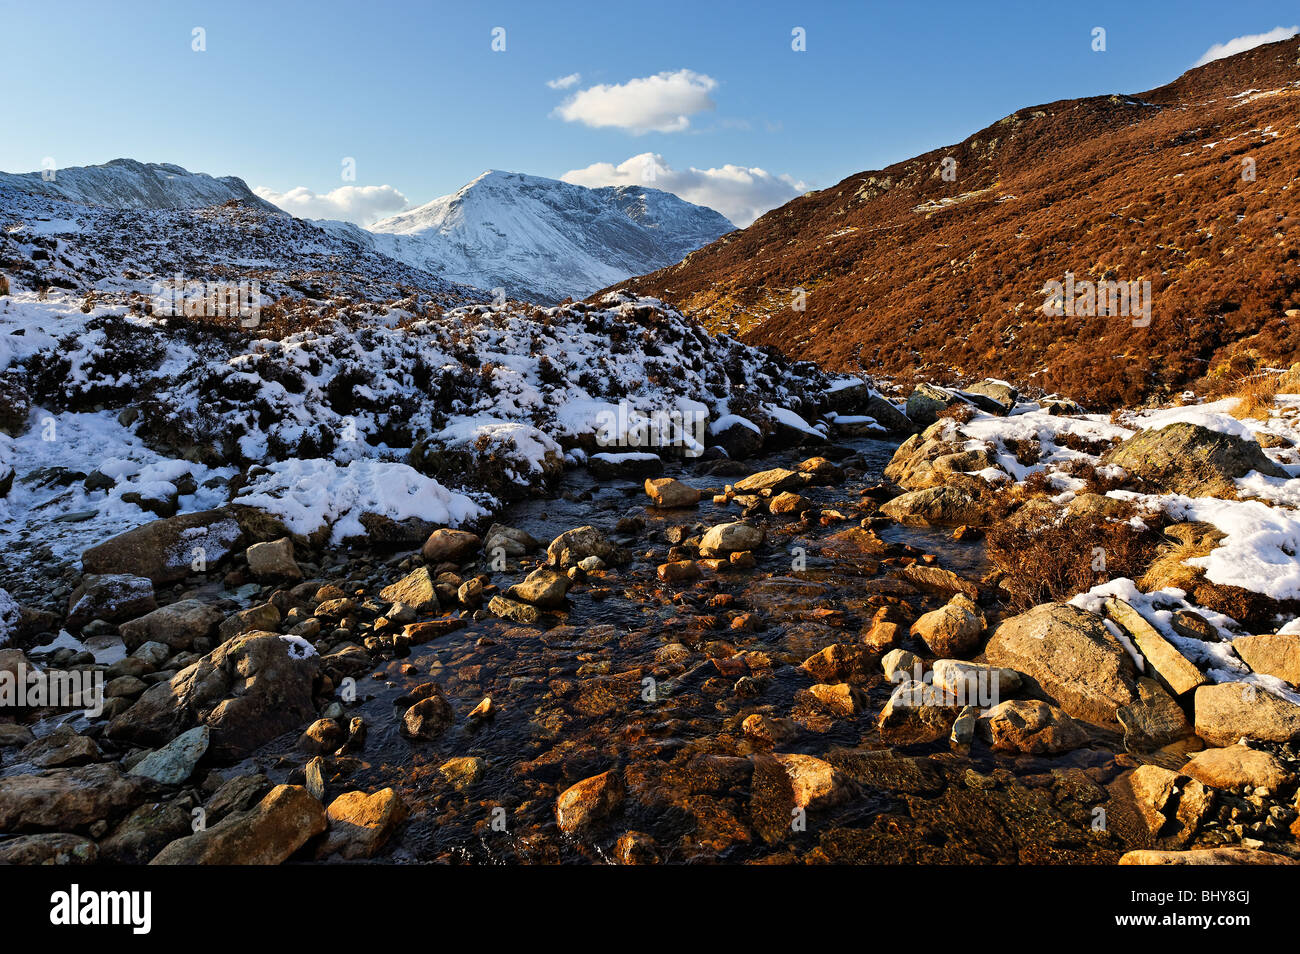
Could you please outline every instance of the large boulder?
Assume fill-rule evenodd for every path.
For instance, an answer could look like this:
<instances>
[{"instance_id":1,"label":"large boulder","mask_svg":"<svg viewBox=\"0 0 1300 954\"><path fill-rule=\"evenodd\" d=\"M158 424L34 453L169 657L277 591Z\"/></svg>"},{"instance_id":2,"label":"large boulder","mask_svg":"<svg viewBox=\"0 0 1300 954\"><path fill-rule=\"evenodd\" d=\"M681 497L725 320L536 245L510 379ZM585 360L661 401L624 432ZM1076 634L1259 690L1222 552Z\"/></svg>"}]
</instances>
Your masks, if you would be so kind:
<instances>
[{"instance_id":1,"label":"large boulder","mask_svg":"<svg viewBox=\"0 0 1300 954\"><path fill-rule=\"evenodd\" d=\"M907 492L881 505L880 512L896 522L908 526L960 526L985 527L993 520L988 504L967 487L948 484L941 486Z\"/></svg>"},{"instance_id":2,"label":"large boulder","mask_svg":"<svg viewBox=\"0 0 1300 954\"><path fill-rule=\"evenodd\" d=\"M1019 398L1019 390L1003 381L992 379L985 379L964 389L964 394L985 399L977 402L982 409L988 410L992 413L1005 416L1013 410Z\"/></svg>"},{"instance_id":3,"label":"large boulder","mask_svg":"<svg viewBox=\"0 0 1300 954\"><path fill-rule=\"evenodd\" d=\"M380 592L380 598L390 603L399 603L411 607L417 614L430 614L439 612L440 606L436 590L436 580L429 567L423 566L413 570L400 580L383 588Z\"/></svg>"},{"instance_id":4,"label":"large boulder","mask_svg":"<svg viewBox=\"0 0 1300 954\"><path fill-rule=\"evenodd\" d=\"M1000 623L985 647L985 658L989 664L1014 669L1028 677L1047 699L1073 717L1106 727L1118 727L1116 711L1138 697L1135 670L1131 657L1098 616L1066 603L1047 603Z\"/></svg>"},{"instance_id":5,"label":"large boulder","mask_svg":"<svg viewBox=\"0 0 1300 954\"><path fill-rule=\"evenodd\" d=\"M1120 865L1274 865L1298 865L1300 861L1277 853L1237 846L1220 847L1179 851L1175 850L1140 849L1127 852L1118 860Z\"/></svg>"},{"instance_id":6,"label":"large boulder","mask_svg":"<svg viewBox=\"0 0 1300 954\"><path fill-rule=\"evenodd\" d=\"M312 693L319 657L302 649L301 645L273 633L255 632L241 635L220 646L174 676L170 681L152 686L130 708L112 720L107 731L110 738L140 746L159 747L195 725L205 725L212 731L208 755L214 764L230 764L243 758L267 741L316 719Z\"/></svg>"},{"instance_id":7,"label":"large boulder","mask_svg":"<svg viewBox=\"0 0 1300 954\"><path fill-rule=\"evenodd\" d=\"M1211 787L1236 791L1247 785L1252 789L1262 787L1275 793L1295 780L1295 774L1279 759L1271 753L1241 745L1230 745L1224 747L1207 749L1194 755L1182 769L1182 773L1196 779Z\"/></svg>"},{"instance_id":8,"label":"large boulder","mask_svg":"<svg viewBox=\"0 0 1300 954\"><path fill-rule=\"evenodd\" d=\"M325 830L327 823L325 808L304 787L279 784L251 809L229 815L211 827L171 842L150 863L156 865L276 865L286 860L311 839Z\"/></svg>"},{"instance_id":9,"label":"large boulder","mask_svg":"<svg viewBox=\"0 0 1300 954\"><path fill-rule=\"evenodd\" d=\"M639 480L663 474L664 466L662 458L654 452L634 452L618 453L604 452L592 454L587 461L587 467L591 476L599 480L617 480L622 479Z\"/></svg>"},{"instance_id":10,"label":"large boulder","mask_svg":"<svg viewBox=\"0 0 1300 954\"><path fill-rule=\"evenodd\" d=\"M120 625L119 633L128 649L135 649L144 643L152 641L162 643L176 650L189 650L196 638L214 636L224 618L223 612L215 606L193 599L186 599L157 609L143 616Z\"/></svg>"},{"instance_id":11,"label":"large boulder","mask_svg":"<svg viewBox=\"0 0 1300 954\"><path fill-rule=\"evenodd\" d=\"M1125 601L1115 598L1109 598L1104 602L1108 615L1127 632L1162 684L1176 697L1194 690L1209 681L1198 668L1170 643L1133 607Z\"/></svg>"},{"instance_id":12,"label":"large boulder","mask_svg":"<svg viewBox=\"0 0 1300 954\"><path fill-rule=\"evenodd\" d=\"M956 404L964 403L962 399L951 392L942 388L923 383L916 386L906 403L905 414L912 422L923 427L933 424L944 410Z\"/></svg>"},{"instance_id":13,"label":"large boulder","mask_svg":"<svg viewBox=\"0 0 1300 954\"><path fill-rule=\"evenodd\" d=\"M727 415L715 422L710 422L708 439L711 446L720 446L732 460L742 460L757 454L762 447L763 437L761 430L753 422L735 415Z\"/></svg>"},{"instance_id":14,"label":"large boulder","mask_svg":"<svg viewBox=\"0 0 1300 954\"><path fill-rule=\"evenodd\" d=\"M125 574L147 577L155 584L171 583L183 579L198 568L211 569L239 547L245 536L235 515L224 508L156 520L113 537L85 551L82 556L83 571L90 574Z\"/></svg>"},{"instance_id":15,"label":"large boulder","mask_svg":"<svg viewBox=\"0 0 1300 954\"><path fill-rule=\"evenodd\" d=\"M244 553L250 572L258 581L275 580L296 581L302 579L303 574L294 557L294 541L288 536L276 540L252 544Z\"/></svg>"},{"instance_id":16,"label":"large boulder","mask_svg":"<svg viewBox=\"0 0 1300 954\"><path fill-rule=\"evenodd\" d=\"M973 602L965 594L958 594L946 606L920 616L911 627L911 635L920 638L936 657L961 657L976 646L984 629L984 620Z\"/></svg>"},{"instance_id":17,"label":"large boulder","mask_svg":"<svg viewBox=\"0 0 1300 954\"><path fill-rule=\"evenodd\" d=\"M124 814L146 800L157 788L143 778L124 775L114 763L99 763L73 768L59 768L35 774L18 775L0 779L0 832L19 833L37 831L75 831Z\"/></svg>"},{"instance_id":18,"label":"large boulder","mask_svg":"<svg viewBox=\"0 0 1300 954\"><path fill-rule=\"evenodd\" d=\"M1296 686L1300 686L1300 634L1271 634L1236 637L1232 643L1232 648L1255 672L1277 677Z\"/></svg>"},{"instance_id":19,"label":"large boulder","mask_svg":"<svg viewBox=\"0 0 1300 954\"><path fill-rule=\"evenodd\" d=\"M1197 735L1211 746L1228 746L1243 738L1273 742L1300 742L1300 707L1251 684L1235 682L1201 686L1196 690L1194 698L1194 722Z\"/></svg>"},{"instance_id":20,"label":"large boulder","mask_svg":"<svg viewBox=\"0 0 1300 954\"><path fill-rule=\"evenodd\" d=\"M1158 429L1143 430L1107 451L1101 457L1102 465L1118 465L1131 476L1140 480L1145 490L1196 496L1232 496L1235 492L1235 479L1255 470L1267 476L1287 477L1287 472L1267 458L1257 442L1217 431L1189 422L1177 422Z\"/></svg>"},{"instance_id":21,"label":"large boulder","mask_svg":"<svg viewBox=\"0 0 1300 954\"><path fill-rule=\"evenodd\" d=\"M1088 734L1085 729L1062 711L1039 700L1009 700L999 704L980 716L977 729L994 750L1038 754L1053 754L1080 748L1088 743Z\"/></svg>"},{"instance_id":22,"label":"large boulder","mask_svg":"<svg viewBox=\"0 0 1300 954\"><path fill-rule=\"evenodd\" d=\"M147 577L124 574L86 574L69 599L66 626L78 628L96 618L111 622L135 617L149 612L157 608L153 584Z\"/></svg>"},{"instance_id":23,"label":"large boulder","mask_svg":"<svg viewBox=\"0 0 1300 954\"><path fill-rule=\"evenodd\" d=\"M317 852L317 858L336 854L345 859L371 858L381 849L408 814L405 803L391 787L368 795L359 791L346 792L337 797L326 809L330 832Z\"/></svg>"},{"instance_id":24,"label":"large boulder","mask_svg":"<svg viewBox=\"0 0 1300 954\"><path fill-rule=\"evenodd\" d=\"M753 494L768 491L774 494L784 491L802 488L806 482L799 472L782 468L774 468L749 475L735 483L733 488L737 494Z\"/></svg>"}]
</instances>

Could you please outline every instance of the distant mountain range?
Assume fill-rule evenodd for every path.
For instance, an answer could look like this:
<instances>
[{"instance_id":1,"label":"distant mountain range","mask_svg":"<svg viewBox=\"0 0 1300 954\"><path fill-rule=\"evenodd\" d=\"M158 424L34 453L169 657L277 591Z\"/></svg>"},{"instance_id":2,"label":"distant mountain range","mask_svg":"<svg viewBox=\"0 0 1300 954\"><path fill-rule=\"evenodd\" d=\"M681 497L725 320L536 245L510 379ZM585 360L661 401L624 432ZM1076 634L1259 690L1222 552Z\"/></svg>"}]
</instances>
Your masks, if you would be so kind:
<instances>
[{"instance_id":1,"label":"distant mountain range","mask_svg":"<svg viewBox=\"0 0 1300 954\"><path fill-rule=\"evenodd\" d=\"M511 172L487 171L455 193L381 221L364 230L346 223L320 223L343 231L395 259L486 290L503 288L508 298L548 303L585 295L612 282L677 262L690 252L735 229L733 224L719 213L660 190L627 186L593 189L557 180Z\"/></svg>"},{"instance_id":2,"label":"distant mountain range","mask_svg":"<svg viewBox=\"0 0 1300 954\"><path fill-rule=\"evenodd\" d=\"M612 286L664 299L709 326L833 369L962 384L990 375L1108 407L1177 393L1203 379L1227 381L1258 365L1287 367L1300 354L1300 43L1295 37L1209 63L1151 91L1061 101L1019 110L961 142L882 169L860 172L827 189L799 197L661 271ZM1086 283L1150 283L1151 322L1088 305ZM1077 288L1081 306L1051 315L1052 282Z\"/></svg>"},{"instance_id":3,"label":"distant mountain range","mask_svg":"<svg viewBox=\"0 0 1300 954\"><path fill-rule=\"evenodd\" d=\"M735 229L731 222L718 213L659 190L626 186L591 189L553 179L489 170L455 193L375 224L368 230L347 222L318 220L311 223L345 243L454 283L471 285L490 293L500 287L509 299L551 304L569 297L582 298L604 285L674 263L692 251ZM263 212L288 215L253 193L242 179L193 173L175 165L117 159L102 165L59 169L49 178L39 172L20 174L0 173L0 192L123 212L195 210L234 202Z\"/></svg>"}]
</instances>

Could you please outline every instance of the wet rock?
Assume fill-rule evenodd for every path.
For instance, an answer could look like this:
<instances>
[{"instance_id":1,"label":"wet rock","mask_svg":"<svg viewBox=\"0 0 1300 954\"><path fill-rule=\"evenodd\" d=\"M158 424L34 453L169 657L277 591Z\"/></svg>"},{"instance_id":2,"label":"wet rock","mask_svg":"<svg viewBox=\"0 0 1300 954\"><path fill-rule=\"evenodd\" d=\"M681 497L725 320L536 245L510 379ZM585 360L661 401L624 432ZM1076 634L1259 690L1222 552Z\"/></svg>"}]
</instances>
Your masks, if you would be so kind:
<instances>
[{"instance_id":1,"label":"wet rock","mask_svg":"<svg viewBox=\"0 0 1300 954\"><path fill-rule=\"evenodd\" d=\"M229 815L217 824L168 844L150 863L154 865L191 864L241 865L272 865L284 862L308 841L325 830L327 825L326 812L318 800L300 786L278 785L250 810Z\"/></svg>"},{"instance_id":2,"label":"wet rock","mask_svg":"<svg viewBox=\"0 0 1300 954\"><path fill-rule=\"evenodd\" d=\"M1104 602L1108 615L1128 632L1138 649L1166 688L1175 696L1190 692L1208 681L1198 668L1170 643L1130 604L1115 598L1109 598Z\"/></svg>"},{"instance_id":3,"label":"wet rock","mask_svg":"<svg viewBox=\"0 0 1300 954\"><path fill-rule=\"evenodd\" d=\"M825 683L841 682L863 671L866 661L861 647L837 643L826 647L804 660L802 667L819 682Z\"/></svg>"},{"instance_id":4,"label":"wet rock","mask_svg":"<svg viewBox=\"0 0 1300 954\"><path fill-rule=\"evenodd\" d=\"M1300 686L1300 634L1279 634L1275 635L1255 635L1238 637L1232 641L1232 649L1256 672L1277 677L1295 686Z\"/></svg>"},{"instance_id":5,"label":"wet rock","mask_svg":"<svg viewBox=\"0 0 1300 954\"><path fill-rule=\"evenodd\" d=\"M0 724L0 749L29 745L34 741L34 737L30 729L24 725L12 724Z\"/></svg>"},{"instance_id":6,"label":"wet rock","mask_svg":"<svg viewBox=\"0 0 1300 954\"><path fill-rule=\"evenodd\" d=\"M69 598L66 626L78 629L95 618L111 622L133 618L155 610L157 606L152 582L148 578L126 574L87 574Z\"/></svg>"},{"instance_id":7,"label":"wet rock","mask_svg":"<svg viewBox=\"0 0 1300 954\"><path fill-rule=\"evenodd\" d=\"M476 577L465 581L457 590L457 601L467 607L473 609L481 605L483 597L483 581Z\"/></svg>"},{"instance_id":8,"label":"wet rock","mask_svg":"<svg viewBox=\"0 0 1300 954\"><path fill-rule=\"evenodd\" d=\"M1138 700L1117 710L1116 716L1125 733L1124 737L1125 747L1131 752L1147 752L1165 748L1194 738L1194 730L1182 709L1159 683L1149 678L1139 677L1137 681L1139 696Z\"/></svg>"},{"instance_id":9,"label":"wet rock","mask_svg":"<svg viewBox=\"0 0 1300 954\"><path fill-rule=\"evenodd\" d=\"M615 480L624 479L637 480L660 475L664 468L662 459L656 454L648 452L607 453L603 452L590 455L587 460L587 468L590 474L598 480Z\"/></svg>"},{"instance_id":10,"label":"wet rock","mask_svg":"<svg viewBox=\"0 0 1300 954\"><path fill-rule=\"evenodd\" d=\"M349 791L338 796L326 809L329 828L325 841L317 852L319 858L336 855L349 860L374 857L389 840L397 828L408 816L408 810L403 800L391 787L368 795L359 791Z\"/></svg>"},{"instance_id":11,"label":"wet rock","mask_svg":"<svg viewBox=\"0 0 1300 954\"><path fill-rule=\"evenodd\" d=\"M210 729L205 725L184 732L162 748L150 753L130 770L130 775L142 777L163 785L178 785L189 778L198 762L206 752L210 741Z\"/></svg>"},{"instance_id":12,"label":"wet rock","mask_svg":"<svg viewBox=\"0 0 1300 954\"><path fill-rule=\"evenodd\" d=\"M100 852L94 841L84 837L67 833L43 833L16 837L0 842L0 865L44 865L75 866L96 864Z\"/></svg>"},{"instance_id":13,"label":"wet rock","mask_svg":"<svg viewBox=\"0 0 1300 954\"><path fill-rule=\"evenodd\" d=\"M799 472L781 468L774 468L747 476L734 484L734 489L737 494L759 494L765 491L775 494L804 487L805 481Z\"/></svg>"},{"instance_id":14,"label":"wet rock","mask_svg":"<svg viewBox=\"0 0 1300 954\"><path fill-rule=\"evenodd\" d=\"M1194 722L1196 734L1211 746L1229 746L1242 737L1261 741L1282 742L1300 741L1300 707L1251 684L1230 682L1203 686L1196 690L1194 698Z\"/></svg>"},{"instance_id":15,"label":"wet rock","mask_svg":"<svg viewBox=\"0 0 1300 954\"><path fill-rule=\"evenodd\" d=\"M535 606L499 596L495 596L489 601L488 611L496 616L514 621L524 626L530 626L536 624L541 618L541 611Z\"/></svg>"},{"instance_id":16,"label":"wet rock","mask_svg":"<svg viewBox=\"0 0 1300 954\"><path fill-rule=\"evenodd\" d=\"M1116 710L1134 701L1138 696L1133 663L1125 650L1097 616L1065 603L1048 603L999 624L984 650L988 664L1013 669L1030 678L1049 700L1071 716L1103 726L1118 726Z\"/></svg>"},{"instance_id":17,"label":"wet rock","mask_svg":"<svg viewBox=\"0 0 1300 954\"><path fill-rule=\"evenodd\" d=\"M1085 746L1088 742L1088 734L1081 726L1059 709L1037 700L1008 700L997 705L981 716L978 723L978 731L994 750L1040 754L1054 754Z\"/></svg>"},{"instance_id":18,"label":"wet rock","mask_svg":"<svg viewBox=\"0 0 1300 954\"><path fill-rule=\"evenodd\" d=\"M849 782L831 764L815 757L801 754L760 754L753 757L753 773L751 782L750 811L754 826L764 840L770 844L779 843L790 836L801 821L804 812L826 810L842 803L853 794Z\"/></svg>"},{"instance_id":19,"label":"wet rock","mask_svg":"<svg viewBox=\"0 0 1300 954\"><path fill-rule=\"evenodd\" d=\"M231 814L246 811L258 803L272 787L266 775L255 773L234 776L223 782L207 801L204 807L208 824L212 824Z\"/></svg>"},{"instance_id":20,"label":"wet rock","mask_svg":"<svg viewBox=\"0 0 1300 954\"><path fill-rule=\"evenodd\" d=\"M656 572L659 579L664 582L673 584L690 582L699 579L701 575L700 568L694 560L680 560L659 565Z\"/></svg>"},{"instance_id":21,"label":"wet rock","mask_svg":"<svg viewBox=\"0 0 1300 954\"><path fill-rule=\"evenodd\" d=\"M456 790L461 791L472 786L481 780L485 772L486 764L482 758L474 756L463 756L449 759L439 766L439 771Z\"/></svg>"},{"instance_id":22,"label":"wet rock","mask_svg":"<svg viewBox=\"0 0 1300 954\"><path fill-rule=\"evenodd\" d=\"M706 557L726 556L730 553L755 550L763 544L765 537L764 529L739 521L714 526L705 533L700 542L700 555Z\"/></svg>"},{"instance_id":23,"label":"wet rock","mask_svg":"<svg viewBox=\"0 0 1300 954\"><path fill-rule=\"evenodd\" d=\"M202 724L211 729L210 756L217 765L239 760L264 743L315 718L312 690L319 657L301 655L289 641L273 633L248 633L223 644L169 680L150 687L132 707L109 723L109 738L150 747L162 745L189 728Z\"/></svg>"},{"instance_id":24,"label":"wet rock","mask_svg":"<svg viewBox=\"0 0 1300 954\"><path fill-rule=\"evenodd\" d=\"M124 574L147 577L155 584L171 583L182 579L193 572L196 565L206 569L213 568L238 547L244 537L239 523L229 511L221 509L170 517L152 522L118 535L84 552L82 556L83 570L90 574Z\"/></svg>"},{"instance_id":25,"label":"wet rock","mask_svg":"<svg viewBox=\"0 0 1300 954\"><path fill-rule=\"evenodd\" d=\"M654 838L648 834L632 831L622 835L615 844L614 857L618 864L625 865L652 865L660 863L660 858Z\"/></svg>"},{"instance_id":26,"label":"wet rock","mask_svg":"<svg viewBox=\"0 0 1300 954\"><path fill-rule=\"evenodd\" d=\"M923 615L911 626L911 635L921 639L933 654L940 657L956 657L964 655L978 644L984 629L984 620L970 599L959 595L942 608Z\"/></svg>"},{"instance_id":27,"label":"wet rock","mask_svg":"<svg viewBox=\"0 0 1300 954\"><path fill-rule=\"evenodd\" d=\"M402 729L404 734L411 738L429 740L438 738L446 729L454 723L454 711L437 684L428 684L429 694L407 709L402 720Z\"/></svg>"},{"instance_id":28,"label":"wet rock","mask_svg":"<svg viewBox=\"0 0 1300 954\"><path fill-rule=\"evenodd\" d=\"M791 719L779 719L759 713L752 713L742 723L742 730L745 736L770 747L783 744L798 736L799 728Z\"/></svg>"},{"instance_id":29,"label":"wet rock","mask_svg":"<svg viewBox=\"0 0 1300 954\"><path fill-rule=\"evenodd\" d=\"M561 831L570 834L588 828L601 821L610 818L621 806L624 799L624 786L622 776L616 771L607 771L574 784L561 793L556 804L556 820Z\"/></svg>"},{"instance_id":30,"label":"wet rock","mask_svg":"<svg viewBox=\"0 0 1300 954\"><path fill-rule=\"evenodd\" d=\"M68 767L101 761L103 757L93 738L79 734L70 725L60 725L43 737L26 746L20 754L20 761L27 762L38 768L53 768Z\"/></svg>"},{"instance_id":31,"label":"wet rock","mask_svg":"<svg viewBox=\"0 0 1300 954\"><path fill-rule=\"evenodd\" d=\"M277 540L253 544L244 553L250 571L257 580L278 580L291 581L302 580L303 574L294 557L294 548L292 538L284 537Z\"/></svg>"},{"instance_id":32,"label":"wet rock","mask_svg":"<svg viewBox=\"0 0 1300 954\"><path fill-rule=\"evenodd\" d=\"M433 565L446 562L460 564L464 563L476 555L482 541L478 535L465 531L443 528L432 532L422 546L421 553L424 559Z\"/></svg>"},{"instance_id":33,"label":"wet rock","mask_svg":"<svg viewBox=\"0 0 1300 954\"><path fill-rule=\"evenodd\" d=\"M439 613L440 606L436 591L436 579L427 566L415 569L402 579L380 590L380 598L389 603L400 603L411 607L420 615Z\"/></svg>"},{"instance_id":34,"label":"wet rock","mask_svg":"<svg viewBox=\"0 0 1300 954\"><path fill-rule=\"evenodd\" d=\"M543 566L534 570L521 582L510 587L506 595L510 598L546 608L555 608L563 605L570 582L566 575L551 568Z\"/></svg>"},{"instance_id":35,"label":"wet rock","mask_svg":"<svg viewBox=\"0 0 1300 954\"><path fill-rule=\"evenodd\" d=\"M832 685L828 684L816 684L809 687L808 692L823 706L833 714L845 717L851 717L857 714L859 710L858 700L852 688L848 684L841 683Z\"/></svg>"},{"instance_id":36,"label":"wet rock","mask_svg":"<svg viewBox=\"0 0 1300 954\"><path fill-rule=\"evenodd\" d=\"M878 717L877 724L881 739L891 745L908 745L934 742L947 738L951 733L953 725L963 706L957 705L950 695L928 683L909 680L897 685Z\"/></svg>"},{"instance_id":37,"label":"wet rock","mask_svg":"<svg viewBox=\"0 0 1300 954\"><path fill-rule=\"evenodd\" d=\"M298 750L313 755L318 755L336 750L344 740L346 732L335 719L322 718L315 721L307 728L299 739L297 745Z\"/></svg>"},{"instance_id":38,"label":"wet rock","mask_svg":"<svg viewBox=\"0 0 1300 954\"><path fill-rule=\"evenodd\" d=\"M66 831L86 828L101 820L112 820L145 801L153 789L147 780L123 775L117 764L100 763L73 768L58 768L35 774L19 775L0 779L0 830L14 834L38 831Z\"/></svg>"},{"instance_id":39,"label":"wet rock","mask_svg":"<svg viewBox=\"0 0 1300 954\"><path fill-rule=\"evenodd\" d=\"M499 524L493 524L485 535L484 552L489 558L495 558L497 554L507 557L518 557L533 552L541 546L540 542L523 530Z\"/></svg>"},{"instance_id":40,"label":"wet rock","mask_svg":"<svg viewBox=\"0 0 1300 954\"><path fill-rule=\"evenodd\" d=\"M1295 773L1271 753L1236 744L1218 748L1207 749L1194 755L1182 769L1182 773L1214 788L1237 791L1246 785L1253 789L1261 787L1276 792L1295 781Z\"/></svg>"},{"instance_id":41,"label":"wet rock","mask_svg":"<svg viewBox=\"0 0 1300 954\"><path fill-rule=\"evenodd\" d=\"M801 495L789 492L783 492L772 498L768 506L769 513L776 515L797 514L813 508L813 503Z\"/></svg>"},{"instance_id":42,"label":"wet rock","mask_svg":"<svg viewBox=\"0 0 1300 954\"><path fill-rule=\"evenodd\" d=\"M1133 478L1138 478L1146 492L1178 493L1194 497L1211 496L1234 498L1236 493L1235 480L1255 469L1265 476L1286 477L1286 472L1266 456L1258 443L1187 422L1179 422L1157 429L1143 430L1107 451L1101 457L1101 464L1119 466Z\"/></svg>"},{"instance_id":43,"label":"wet rock","mask_svg":"<svg viewBox=\"0 0 1300 954\"><path fill-rule=\"evenodd\" d=\"M697 505L702 495L700 490L673 478L646 479L644 486L645 491L655 507L665 509L691 507Z\"/></svg>"},{"instance_id":44,"label":"wet rock","mask_svg":"<svg viewBox=\"0 0 1300 954\"><path fill-rule=\"evenodd\" d=\"M576 565L586 558L594 556L609 564L621 562L618 549L603 533L593 526L588 525L566 531L555 538L547 548L547 562L553 566L564 568Z\"/></svg>"},{"instance_id":45,"label":"wet rock","mask_svg":"<svg viewBox=\"0 0 1300 954\"><path fill-rule=\"evenodd\" d=\"M128 649L135 649L147 642L157 642L176 650L188 650L193 646L195 639L214 637L224 618L223 612L216 607L195 599L185 599L159 608L144 616L119 625L119 633Z\"/></svg>"}]
</instances>

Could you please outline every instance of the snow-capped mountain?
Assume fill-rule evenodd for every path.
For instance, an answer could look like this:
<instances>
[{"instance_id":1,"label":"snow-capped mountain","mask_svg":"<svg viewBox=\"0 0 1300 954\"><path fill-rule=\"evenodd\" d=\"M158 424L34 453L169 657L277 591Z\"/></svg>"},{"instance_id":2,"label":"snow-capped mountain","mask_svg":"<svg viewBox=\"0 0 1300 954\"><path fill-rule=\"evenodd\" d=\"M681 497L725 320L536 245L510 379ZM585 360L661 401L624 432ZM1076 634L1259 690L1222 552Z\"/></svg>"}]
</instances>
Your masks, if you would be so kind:
<instances>
[{"instance_id":1,"label":"snow-capped mountain","mask_svg":"<svg viewBox=\"0 0 1300 954\"><path fill-rule=\"evenodd\" d=\"M625 278L680 261L685 255L734 230L734 225L719 213L656 189L625 186L594 189L546 178L510 172L487 171L455 193L371 225L374 248L408 264L485 289L504 288L508 298L552 303L570 296L578 298ZM360 229L332 222L355 239Z\"/></svg>"},{"instance_id":2,"label":"snow-capped mountain","mask_svg":"<svg viewBox=\"0 0 1300 954\"><path fill-rule=\"evenodd\" d=\"M255 195L243 180L234 176L216 178L202 173L192 173L177 165L165 163L145 163L131 159L121 158L97 165L18 174L0 173L0 185L28 194L63 200L83 205L120 209L194 209L220 205L233 199L271 211L282 211Z\"/></svg>"}]
</instances>

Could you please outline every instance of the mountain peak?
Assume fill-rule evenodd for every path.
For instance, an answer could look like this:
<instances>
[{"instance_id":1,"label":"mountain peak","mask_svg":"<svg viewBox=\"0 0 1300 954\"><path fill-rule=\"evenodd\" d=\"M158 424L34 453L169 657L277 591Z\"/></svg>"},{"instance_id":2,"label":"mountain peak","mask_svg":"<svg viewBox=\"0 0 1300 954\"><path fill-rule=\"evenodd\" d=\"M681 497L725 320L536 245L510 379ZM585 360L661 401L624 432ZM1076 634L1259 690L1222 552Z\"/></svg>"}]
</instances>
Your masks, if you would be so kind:
<instances>
[{"instance_id":1,"label":"mountain peak","mask_svg":"<svg viewBox=\"0 0 1300 954\"><path fill-rule=\"evenodd\" d=\"M660 190L629 186L591 188L531 174L489 169L455 192L371 225L378 248L403 261L482 288L505 288L508 297L545 302L583 296L606 284L673 262L735 228L723 215Z\"/></svg>"}]
</instances>

